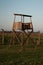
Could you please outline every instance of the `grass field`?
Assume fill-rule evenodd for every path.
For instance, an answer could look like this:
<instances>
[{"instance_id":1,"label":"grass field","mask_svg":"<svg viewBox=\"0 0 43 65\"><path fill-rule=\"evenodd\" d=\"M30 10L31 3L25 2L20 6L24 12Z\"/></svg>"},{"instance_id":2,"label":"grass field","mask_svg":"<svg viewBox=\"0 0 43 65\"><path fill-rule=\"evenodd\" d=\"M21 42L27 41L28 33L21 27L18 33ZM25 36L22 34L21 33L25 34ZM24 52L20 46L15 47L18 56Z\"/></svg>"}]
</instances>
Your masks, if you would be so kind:
<instances>
[{"instance_id":1,"label":"grass field","mask_svg":"<svg viewBox=\"0 0 43 65\"><path fill-rule=\"evenodd\" d=\"M0 38L0 65L43 65L43 42L39 42L41 43L38 45L36 45L32 44L30 38L28 44L29 45L25 45L21 46L18 44L10 45L10 47L7 43L9 42L9 38L7 37L5 37L5 41L6 45L1 45L1 36ZM41 37L41 39L42 41L43 37Z\"/></svg>"},{"instance_id":2,"label":"grass field","mask_svg":"<svg viewBox=\"0 0 43 65\"><path fill-rule=\"evenodd\" d=\"M19 46L15 45L13 46L12 44L10 47L6 45L1 45L0 48L0 65L43 65L43 46L37 46L33 48L32 46L28 47L30 46L25 46L21 47L18 45Z\"/></svg>"}]
</instances>

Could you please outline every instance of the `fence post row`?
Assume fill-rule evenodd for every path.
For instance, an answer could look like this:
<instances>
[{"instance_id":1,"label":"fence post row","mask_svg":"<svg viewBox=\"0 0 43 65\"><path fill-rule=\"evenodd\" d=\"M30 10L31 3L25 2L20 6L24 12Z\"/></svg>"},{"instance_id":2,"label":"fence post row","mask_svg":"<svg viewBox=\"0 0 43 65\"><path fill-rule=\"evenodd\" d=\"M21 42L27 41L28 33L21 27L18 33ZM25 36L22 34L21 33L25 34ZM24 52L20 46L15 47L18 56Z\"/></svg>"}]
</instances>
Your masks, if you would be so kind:
<instances>
[{"instance_id":1,"label":"fence post row","mask_svg":"<svg viewBox=\"0 0 43 65\"><path fill-rule=\"evenodd\" d=\"M16 32L12 31L14 32L10 32L12 33L12 36L11 36L9 44L11 43L12 44L16 43L15 42L15 36L16 38L20 43L21 46L26 43L26 42L28 39L29 35L28 35L24 32L25 33L21 32L20 33L17 37ZM4 41L5 37L5 33L3 29L1 35L2 35L1 39L2 37L2 45L4 45L5 39ZM37 43L35 44L39 45L40 43L40 32L38 32L37 34L36 32L37 38L37 42L36 40ZM27 35L27 37L25 41L23 41L23 34ZM18 36L20 36L21 41L20 41ZM34 38L33 41L34 43ZM8 34L10 34L9 32ZM6 34L7 34L7 33L6 32ZM30 39L31 39L31 38L30 37ZM11 42L11 40L12 40L12 41Z\"/></svg>"}]
</instances>

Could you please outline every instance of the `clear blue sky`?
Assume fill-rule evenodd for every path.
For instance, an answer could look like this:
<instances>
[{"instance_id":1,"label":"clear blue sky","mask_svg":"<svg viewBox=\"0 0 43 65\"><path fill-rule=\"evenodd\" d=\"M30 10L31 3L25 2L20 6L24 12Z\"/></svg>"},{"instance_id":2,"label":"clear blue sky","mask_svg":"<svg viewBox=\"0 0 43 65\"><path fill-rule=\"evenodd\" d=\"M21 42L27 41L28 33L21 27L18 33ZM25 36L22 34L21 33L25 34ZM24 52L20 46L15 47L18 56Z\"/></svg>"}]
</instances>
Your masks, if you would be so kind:
<instances>
[{"instance_id":1,"label":"clear blue sky","mask_svg":"<svg viewBox=\"0 0 43 65\"><path fill-rule=\"evenodd\" d=\"M25 14L32 15L32 19L34 30L35 31L39 31L43 32L43 0L0 0L0 30L2 28L6 30L11 30L12 29L12 25L14 21L14 15L12 14L17 13Z\"/></svg>"}]
</instances>

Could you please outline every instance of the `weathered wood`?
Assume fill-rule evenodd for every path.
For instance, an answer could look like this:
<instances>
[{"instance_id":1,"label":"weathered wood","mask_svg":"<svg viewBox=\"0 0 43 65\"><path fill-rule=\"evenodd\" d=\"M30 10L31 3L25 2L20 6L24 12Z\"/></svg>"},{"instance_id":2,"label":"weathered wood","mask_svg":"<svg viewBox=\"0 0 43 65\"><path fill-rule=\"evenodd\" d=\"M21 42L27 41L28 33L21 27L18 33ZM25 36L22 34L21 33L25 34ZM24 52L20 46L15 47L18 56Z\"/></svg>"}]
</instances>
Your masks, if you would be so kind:
<instances>
[{"instance_id":1,"label":"weathered wood","mask_svg":"<svg viewBox=\"0 0 43 65\"><path fill-rule=\"evenodd\" d=\"M23 44L23 32L21 32L20 35L21 35L21 39L20 46L24 45Z\"/></svg>"},{"instance_id":2,"label":"weathered wood","mask_svg":"<svg viewBox=\"0 0 43 65\"><path fill-rule=\"evenodd\" d=\"M21 46L25 45L23 44L28 45L28 41L30 40L27 39L30 39L33 44L36 45L40 45L40 32L36 33L35 36L37 38L34 38L34 32L33 34L31 30L31 33L28 32L27 34L25 31L20 32L16 32L14 31L10 33L8 31L6 34L5 31L2 31L1 36L2 34L2 44L4 44L4 39L5 35L6 35L10 36L11 37L9 43L8 41L9 46L10 44L14 45L16 41L15 40L16 37L17 41L20 45ZM11 34L11 36L9 35L10 34ZM32 33L33 35L31 35ZM26 38L23 38L24 37ZM9 39L8 38L8 40L9 40ZM42 40L42 42L43 42L43 41Z\"/></svg>"},{"instance_id":3,"label":"weathered wood","mask_svg":"<svg viewBox=\"0 0 43 65\"><path fill-rule=\"evenodd\" d=\"M29 40L31 33L32 35L32 31L28 33L27 34L24 30L24 32L27 37L24 43L27 44L28 44L28 38Z\"/></svg>"},{"instance_id":4,"label":"weathered wood","mask_svg":"<svg viewBox=\"0 0 43 65\"><path fill-rule=\"evenodd\" d=\"M14 21L13 26L13 30L22 30L23 31L27 29L30 30L31 29L32 31L33 27L32 25L32 21L31 17L33 16L29 15L19 14L14 14ZM30 17L30 22L26 23L25 22L24 17ZM16 22L16 16L21 16L21 21L19 22L20 21Z\"/></svg>"}]
</instances>

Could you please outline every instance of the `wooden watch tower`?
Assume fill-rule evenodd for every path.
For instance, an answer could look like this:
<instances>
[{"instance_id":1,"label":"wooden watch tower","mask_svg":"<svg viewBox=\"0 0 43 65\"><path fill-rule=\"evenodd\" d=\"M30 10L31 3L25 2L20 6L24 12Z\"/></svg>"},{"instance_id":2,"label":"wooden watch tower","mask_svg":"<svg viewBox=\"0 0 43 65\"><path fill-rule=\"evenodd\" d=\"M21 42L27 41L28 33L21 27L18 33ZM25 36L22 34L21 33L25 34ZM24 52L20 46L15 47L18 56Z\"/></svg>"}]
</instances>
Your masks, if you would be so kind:
<instances>
[{"instance_id":1,"label":"wooden watch tower","mask_svg":"<svg viewBox=\"0 0 43 65\"><path fill-rule=\"evenodd\" d=\"M18 37L20 35L22 36L24 34L27 35L26 42L28 38L31 34L33 32L32 17L31 15L25 15L25 14L14 14L14 22L13 22L13 27L12 30L13 30L13 32L15 33L15 37L17 38L19 42L22 43L21 45L23 44L23 38L21 37L21 42ZM27 22L27 21L25 22L25 17L27 18L28 17L31 20ZM20 21L16 21L16 17L20 17ZM19 32L20 34L17 36L16 32ZM29 32L29 34L26 33ZM14 35L13 35L13 38L14 38ZM17 19L18 20L18 18ZM26 32L26 31L28 31ZM21 34L22 34L22 35Z\"/></svg>"}]
</instances>

